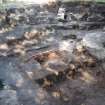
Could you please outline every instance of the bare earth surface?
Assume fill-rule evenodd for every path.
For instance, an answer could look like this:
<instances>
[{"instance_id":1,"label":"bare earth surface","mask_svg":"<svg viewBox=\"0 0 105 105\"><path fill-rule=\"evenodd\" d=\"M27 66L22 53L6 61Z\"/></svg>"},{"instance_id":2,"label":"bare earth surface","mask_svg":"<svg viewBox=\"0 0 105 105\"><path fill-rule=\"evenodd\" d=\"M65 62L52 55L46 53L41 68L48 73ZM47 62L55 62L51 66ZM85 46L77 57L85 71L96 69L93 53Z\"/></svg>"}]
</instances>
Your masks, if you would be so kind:
<instances>
[{"instance_id":1,"label":"bare earth surface","mask_svg":"<svg viewBox=\"0 0 105 105\"><path fill-rule=\"evenodd\" d=\"M0 85L0 105L105 105L105 60L104 62L105 56L105 38L104 25L94 29L91 26L85 27L86 25L82 27L83 29L72 27L71 21L65 22L60 22L56 19L57 13L52 7L51 11L44 7L42 8L34 6L31 6L23 12L21 14L23 20L13 21L17 25L11 28L5 25L0 31L0 83L2 80L4 87L3 85L2 90ZM14 14L18 17L19 13ZM79 23L84 23L83 21L79 21ZM29 20L25 19L29 16ZM4 24L0 23L0 27ZM70 11L71 12L68 8L68 15ZM63 75L60 77L60 73ZM43 81L45 82L40 82L40 80ZM53 79L53 83L51 83Z\"/></svg>"}]
</instances>

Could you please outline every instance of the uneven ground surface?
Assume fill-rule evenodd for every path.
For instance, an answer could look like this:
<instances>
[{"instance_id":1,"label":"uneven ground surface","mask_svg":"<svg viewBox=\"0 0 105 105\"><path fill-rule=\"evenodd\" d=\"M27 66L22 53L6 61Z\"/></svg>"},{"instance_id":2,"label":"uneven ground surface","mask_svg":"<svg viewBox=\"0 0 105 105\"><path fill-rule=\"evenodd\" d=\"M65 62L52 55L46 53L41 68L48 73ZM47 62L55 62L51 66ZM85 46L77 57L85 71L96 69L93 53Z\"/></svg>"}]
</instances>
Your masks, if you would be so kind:
<instances>
[{"instance_id":1,"label":"uneven ground surface","mask_svg":"<svg viewBox=\"0 0 105 105\"><path fill-rule=\"evenodd\" d=\"M69 5L65 5L68 14L72 13L78 18L72 18L62 22L56 19L59 6L55 5L51 6L45 6L41 7L34 5L28 7L24 7L26 10L22 9L22 8L12 15L11 21L8 26L8 22L4 19L6 14L5 12L1 13L0 18L1 16L0 31L0 105L105 105L105 71L105 35L104 28L105 18L104 13L105 5L101 4L96 5L96 4L81 6L83 5L74 4L70 3ZM86 14L86 11L90 13L85 19L84 15L84 11ZM67 16L70 17L70 15Z\"/></svg>"}]
</instances>

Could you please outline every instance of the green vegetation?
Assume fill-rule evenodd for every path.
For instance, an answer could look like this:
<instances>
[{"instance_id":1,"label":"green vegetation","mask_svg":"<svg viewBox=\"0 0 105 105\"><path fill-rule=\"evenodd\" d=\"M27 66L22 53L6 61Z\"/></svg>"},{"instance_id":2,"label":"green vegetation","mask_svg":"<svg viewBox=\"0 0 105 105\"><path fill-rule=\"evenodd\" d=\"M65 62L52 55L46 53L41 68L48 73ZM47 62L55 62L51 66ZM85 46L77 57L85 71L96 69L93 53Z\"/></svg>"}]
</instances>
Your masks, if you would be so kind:
<instances>
[{"instance_id":1,"label":"green vegetation","mask_svg":"<svg viewBox=\"0 0 105 105\"><path fill-rule=\"evenodd\" d=\"M105 0L96 0L94 1L101 2L105 2Z\"/></svg>"},{"instance_id":2,"label":"green vegetation","mask_svg":"<svg viewBox=\"0 0 105 105\"><path fill-rule=\"evenodd\" d=\"M105 2L105 0L61 0L65 2L74 1L91 1L94 2L92 1L101 2Z\"/></svg>"}]
</instances>

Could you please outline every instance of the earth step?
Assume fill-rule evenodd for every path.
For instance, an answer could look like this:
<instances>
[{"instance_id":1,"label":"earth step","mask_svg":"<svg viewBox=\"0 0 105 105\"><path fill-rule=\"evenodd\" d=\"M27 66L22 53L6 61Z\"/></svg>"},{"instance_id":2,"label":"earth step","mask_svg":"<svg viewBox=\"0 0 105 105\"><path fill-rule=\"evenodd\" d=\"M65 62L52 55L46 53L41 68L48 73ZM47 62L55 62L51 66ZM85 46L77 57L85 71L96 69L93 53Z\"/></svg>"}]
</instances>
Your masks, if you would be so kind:
<instances>
[{"instance_id":1,"label":"earth step","mask_svg":"<svg viewBox=\"0 0 105 105\"><path fill-rule=\"evenodd\" d=\"M52 50L54 50L54 46L56 45L45 44L47 45L34 46L30 48L27 48L26 51L29 52L33 52L31 51L37 52L41 52L49 50L47 51Z\"/></svg>"},{"instance_id":2,"label":"earth step","mask_svg":"<svg viewBox=\"0 0 105 105\"><path fill-rule=\"evenodd\" d=\"M38 56L48 53L52 52L57 51L57 50L56 46L55 48L52 46L48 46L50 45L46 46L43 46L30 49L27 50L27 52L26 57L27 55L26 59L27 57L26 61L28 61L36 57L37 56Z\"/></svg>"},{"instance_id":3,"label":"earth step","mask_svg":"<svg viewBox=\"0 0 105 105\"><path fill-rule=\"evenodd\" d=\"M71 29L79 29L77 28L83 29L87 29L89 27L94 26L98 26L96 27L100 26L104 26L105 24L104 22L86 22L80 21L82 22L73 21L71 22L70 22L63 24L53 24L49 27L51 27L55 29L60 29L58 30L62 29L66 30Z\"/></svg>"}]
</instances>

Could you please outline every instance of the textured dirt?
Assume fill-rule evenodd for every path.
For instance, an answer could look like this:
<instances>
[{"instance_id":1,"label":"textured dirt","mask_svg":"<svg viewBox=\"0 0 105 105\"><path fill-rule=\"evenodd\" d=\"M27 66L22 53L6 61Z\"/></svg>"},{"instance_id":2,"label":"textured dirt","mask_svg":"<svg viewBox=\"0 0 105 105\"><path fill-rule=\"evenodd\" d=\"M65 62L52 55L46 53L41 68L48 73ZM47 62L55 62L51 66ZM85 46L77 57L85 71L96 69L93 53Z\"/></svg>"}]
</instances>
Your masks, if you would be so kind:
<instances>
[{"instance_id":1,"label":"textured dirt","mask_svg":"<svg viewBox=\"0 0 105 105\"><path fill-rule=\"evenodd\" d=\"M57 16L56 15L55 11L51 11L46 13L46 11L43 12L41 8L41 10L37 7L37 11L41 11L36 14L38 16L42 18L37 21L32 19L31 19L29 23L20 23L16 26L11 29L7 30L4 33L2 28L1 30L0 37L0 80L3 80L4 86L4 87L0 92L0 105L105 105L105 82L104 84L105 79L104 74L105 76L105 63L103 59L99 61L97 57L92 56L90 57L95 58L95 61L88 61L89 57L88 55L81 46L82 39L88 34L92 33L96 33L100 34L100 33L104 32L104 25L103 28L93 29L90 30L86 29L81 30L77 28L78 29L70 29L68 23L59 23L53 16ZM49 72L39 72L44 64L39 62L38 61L40 57L45 62L46 58L43 58L43 57L42 53L46 53L51 52L51 54L47 55L47 61L49 57L50 60L54 59L58 59L62 60L62 56L59 57L56 53L52 53L52 51L58 51L58 50L62 51L66 50L67 52L64 56L62 52L62 54L65 58L67 60L63 61L68 63L72 61L77 68L74 70L73 66L71 67L75 72L76 73L73 72L65 78L63 80L63 76L61 76L59 81L53 83L53 85L49 85L51 81L46 80L46 74L48 73L48 76ZM37 73L39 73L44 81L45 81L45 84L40 85L34 80L38 77ZM51 20L53 18L54 23L51 21L51 23L44 19L49 16ZM40 56L36 59L35 60L35 55L39 55ZM30 14L30 18L32 15L32 18L35 14ZM38 23L33 23L32 21L36 22ZM75 75L72 78L71 75ZM62 75L66 75L68 74L64 74ZM49 76L49 77L47 79L51 77ZM87 54L86 56L84 55ZM88 52L88 48L87 51Z\"/></svg>"}]
</instances>

